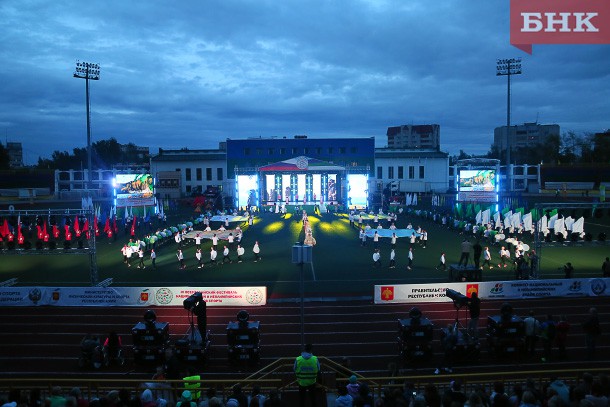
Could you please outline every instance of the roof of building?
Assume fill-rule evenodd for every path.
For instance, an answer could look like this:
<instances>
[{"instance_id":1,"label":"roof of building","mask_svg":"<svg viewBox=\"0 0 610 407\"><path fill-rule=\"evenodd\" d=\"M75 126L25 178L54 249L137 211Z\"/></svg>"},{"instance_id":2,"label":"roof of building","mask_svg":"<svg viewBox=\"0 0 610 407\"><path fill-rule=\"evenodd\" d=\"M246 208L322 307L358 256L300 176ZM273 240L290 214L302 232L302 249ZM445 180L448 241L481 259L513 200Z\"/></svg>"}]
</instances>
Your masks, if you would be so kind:
<instances>
[{"instance_id":1,"label":"roof of building","mask_svg":"<svg viewBox=\"0 0 610 407\"><path fill-rule=\"evenodd\" d=\"M178 150L164 150L160 149L159 154L152 157L150 161L186 161L209 160L227 160L226 152L218 149L198 150L190 150L186 149Z\"/></svg>"},{"instance_id":2,"label":"roof of building","mask_svg":"<svg viewBox=\"0 0 610 407\"><path fill-rule=\"evenodd\" d=\"M428 149L403 149L381 148L375 148L375 158L440 158L444 159L448 157L448 153L440 151Z\"/></svg>"}]
</instances>

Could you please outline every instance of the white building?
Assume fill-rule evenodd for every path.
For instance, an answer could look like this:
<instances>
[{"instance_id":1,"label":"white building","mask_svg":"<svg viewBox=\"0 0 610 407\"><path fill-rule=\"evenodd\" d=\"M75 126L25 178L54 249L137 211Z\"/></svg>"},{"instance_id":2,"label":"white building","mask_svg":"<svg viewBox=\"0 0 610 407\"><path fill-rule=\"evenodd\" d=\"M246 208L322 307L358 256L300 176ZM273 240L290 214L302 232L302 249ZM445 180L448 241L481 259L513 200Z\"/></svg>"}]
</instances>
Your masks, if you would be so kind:
<instances>
[{"instance_id":1,"label":"white building","mask_svg":"<svg viewBox=\"0 0 610 407\"><path fill-rule=\"evenodd\" d=\"M160 149L158 154L151 158L150 170L152 175L157 179L157 191L160 198L176 198L184 196L189 196L194 193L205 191L209 187L217 187L221 191L233 191L227 187L226 152L220 149L198 150L183 149L177 150L170 150Z\"/></svg>"},{"instance_id":2,"label":"white building","mask_svg":"<svg viewBox=\"0 0 610 407\"><path fill-rule=\"evenodd\" d=\"M447 153L434 150L413 150L378 148L375 151L375 178L377 185L382 184L384 188L391 183L393 192L435 192L442 193L446 192L449 186L449 158Z\"/></svg>"}]
</instances>

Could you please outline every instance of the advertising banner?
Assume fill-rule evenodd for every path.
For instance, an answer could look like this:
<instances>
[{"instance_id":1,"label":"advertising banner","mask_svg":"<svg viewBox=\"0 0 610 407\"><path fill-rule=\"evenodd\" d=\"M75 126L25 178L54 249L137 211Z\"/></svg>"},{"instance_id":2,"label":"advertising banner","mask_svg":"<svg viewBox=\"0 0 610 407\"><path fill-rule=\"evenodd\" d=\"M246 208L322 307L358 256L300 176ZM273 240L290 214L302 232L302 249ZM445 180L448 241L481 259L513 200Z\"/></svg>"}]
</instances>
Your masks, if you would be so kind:
<instances>
[{"instance_id":1,"label":"advertising banner","mask_svg":"<svg viewBox=\"0 0 610 407\"><path fill-rule=\"evenodd\" d=\"M376 304L395 303L451 302L452 300L445 295L446 289L451 289L470 297L474 291L482 299L521 299L550 297L587 296L609 296L610 278L592 278L588 279L527 280L521 280L498 282L471 282L424 284L382 285L374 285L374 300Z\"/></svg>"},{"instance_id":2,"label":"advertising banner","mask_svg":"<svg viewBox=\"0 0 610 407\"><path fill-rule=\"evenodd\" d=\"M200 291L208 306L234 306L238 307L266 305L266 287L0 287L0 306L106 306L133 306L138 307L161 306L183 306L183 301L192 294Z\"/></svg>"}]
</instances>

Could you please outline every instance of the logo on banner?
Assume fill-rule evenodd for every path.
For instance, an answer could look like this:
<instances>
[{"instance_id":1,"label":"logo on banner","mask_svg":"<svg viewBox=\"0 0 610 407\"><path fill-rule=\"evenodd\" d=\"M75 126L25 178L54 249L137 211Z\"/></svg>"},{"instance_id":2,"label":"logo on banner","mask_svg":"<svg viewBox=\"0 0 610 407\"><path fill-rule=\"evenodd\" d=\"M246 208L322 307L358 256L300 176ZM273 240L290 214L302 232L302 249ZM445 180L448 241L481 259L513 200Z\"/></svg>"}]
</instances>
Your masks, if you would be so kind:
<instances>
[{"instance_id":1,"label":"logo on banner","mask_svg":"<svg viewBox=\"0 0 610 407\"><path fill-rule=\"evenodd\" d=\"M150 295L148 289L145 289L140 292L139 301L141 303L146 303L149 301Z\"/></svg>"},{"instance_id":2,"label":"logo on banner","mask_svg":"<svg viewBox=\"0 0 610 407\"><path fill-rule=\"evenodd\" d=\"M385 301L389 301L394 300L394 287L392 286L382 286L381 289L381 299Z\"/></svg>"},{"instance_id":3,"label":"logo on banner","mask_svg":"<svg viewBox=\"0 0 610 407\"><path fill-rule=\"evenodd\" d=\"M52 301L56 302L60 300L61 294L60 295L60 290L58 287L57 289L53 291L51 296L52 300Z\"/></svg>"},{"instance_id":4,"label":"logo on banner","mask_svg":"<svg viewBox=\"0 0 610 407\"><path fill-rule=\"evenodd\" d=\"M606 290L606 284L604 280L602 279L592 279L590 285L591 283L591 290L594 294L599 296L604 294Z\"/></svg>"},{"instance_id":5,"label":"logo on banner","mask_svg":"<svg viewBox=\"0 0 610 407\"><path fill-rule=\"evenodd\" d=\"M476 293L478 297L479 293L479 285L477 284L467 284L466 287L466 296L470 298L474 292L475 293Z\"/></svg>"},{"instance_id":6,"label":"logo on banner","mask_svg":"<svg viewBox=\"0 0 610 407\"><path fill-rule=\"evenodd\" d=\"M42 293L40 289L36 288L34 288L29 292L28 297L34 304L35 305L37 305L38 301L40 301L42 297Z\"/></svg>"},{"instance_id":7,"label":"logo on banner","mask_svg":"<svg viewBox=\"0 0 610 407\"><path fill-rule=\"evenodd\" d=\"M248 290L247 291L245 297L248 302L249 303L253 305L260 304L263 299L263 295L260 289L256 288L252 288Z\"/></svg>"},{"instance_id":8,"label":"logo on banner","mask_svg":"<svg viewBox=\"0 0 610 407\"><path fill-rule=\"evenodd\" d=\"M569 287L569 291L573 292L577 292L581 291L582 286L582 282L577 280L576 280L572 282Z\"/></svg>"},{"instance_id":9,"label":"logo on banner","mask_svg":"<svg viewBox=\"0 0 610 407\"><path fill-rule=\"evenodd\" d=\"M503 296L503 283L496 283L490 290L490 296L494 297Z\"/></svg>"},{"instance_id":10,"label":"logo on banner","mask_svg":"<svg viewBox=\"0 0 610 407\"><path fill-rule=\"evenodd\" d=\"M606 1L560 0L510 0L510 44L532 55L532 44L610 44L610 2Z\"/></svg>"},{"instance_id":11,"label":"logo on banner","mask_svg":"<svg viewBox=\"0 0 610 407\"><path fill-rule=\"evenodd\" d=\"M169 305L172 301L174 297L174 295L172 291L168 288L160 288L156 293L155 297L158 304L163 305Z\"/></svg>"}]
</instances>

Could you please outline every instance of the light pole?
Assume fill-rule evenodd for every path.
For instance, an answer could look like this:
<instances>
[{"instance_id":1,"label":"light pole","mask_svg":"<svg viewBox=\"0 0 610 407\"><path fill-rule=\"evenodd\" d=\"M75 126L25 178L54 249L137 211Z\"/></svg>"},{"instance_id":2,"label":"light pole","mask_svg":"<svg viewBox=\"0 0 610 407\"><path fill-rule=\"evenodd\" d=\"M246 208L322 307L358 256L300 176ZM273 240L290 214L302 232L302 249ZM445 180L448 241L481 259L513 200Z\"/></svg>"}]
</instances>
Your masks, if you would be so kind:
<instances>
[{"instance_id":1,"label":"light pole","mask_svg":"<svg viewBox=\"0 0 610 407\"><path fill-rule=\"evenodd\" d=\"M300 301L300 332L301 348L304 348L305 343L304 336L304 264L308 264L312 262L312 246L307 245L297 242L292 248L292 264L300 264L300 277L299 281Z\"/></svg>"},{"instance_id":2,"label":"light pole","mask_svg":"<svg viewBox=\"0 0 610 407\"><path fill-rule=\"evenodd\" d=\"M510 112L511 104L511 80L510 82L511 75L517 75L522 73L521 66L521 58L512 58L508 59L497 59L497 67L496 76L507 76L507 108L506 143L506 158L507 190L512 191L510 168L509 169L511 158L511 147L510 134L511 116Z\"/></svg>"},{"instance_id":3,"label":"light pole","mask_svg":"<svg viewBox=\"0 0 610 407\"><path fill-rule=\"evenodd\" d=\"M87 179L87 188L91 190L92 172L91 145L90 109L89 80L99 80L100 70L99 64L86 62L81 62L77 59L76 66L73 76L77 78L85 79L86 85L86 111L87 121L86 119L87 127L87 156L88 164L87 168L88 172Z\"/></svg>"}]
</instances>

